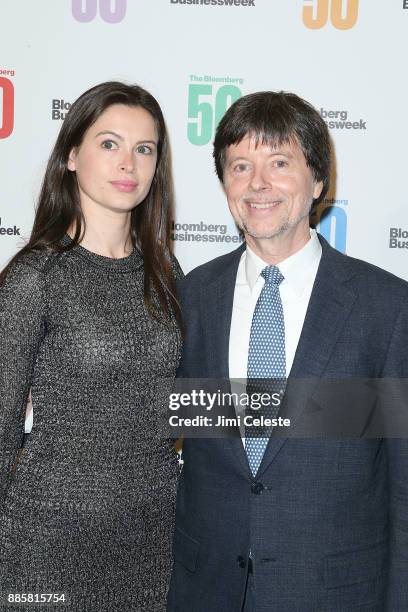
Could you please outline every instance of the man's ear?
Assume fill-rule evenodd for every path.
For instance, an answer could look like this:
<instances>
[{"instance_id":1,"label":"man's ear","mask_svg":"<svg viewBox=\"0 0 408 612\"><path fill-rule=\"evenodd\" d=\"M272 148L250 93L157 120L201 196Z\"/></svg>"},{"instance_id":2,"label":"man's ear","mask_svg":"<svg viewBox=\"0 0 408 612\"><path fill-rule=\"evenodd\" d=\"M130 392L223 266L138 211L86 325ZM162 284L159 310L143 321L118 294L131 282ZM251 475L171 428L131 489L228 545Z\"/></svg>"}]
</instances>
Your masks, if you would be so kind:
<instances>
[{"instance_id":1,"label":"man's ear","mask_svg":"<svg viewBox=\"0 0 408 612\"><path fill-rule=\"evenodd\" d=\"M323 189L323 183L322 181L318 181L320 182L315 183L313 195L313 198L316 199L319 197Z\"/></svg>"},{"instance_id":2,"label":"man's ear","mask_svg":"<svg viewBox=\"0 0 408 612\"><path fill-rule=\"evenodd\" d=\"M70 152L68 160L67 165L68 170L73 171L77 170L76 169L76 165L75 163L76 157L76 150L74 147Z\"/></svg>"}]
</instances>

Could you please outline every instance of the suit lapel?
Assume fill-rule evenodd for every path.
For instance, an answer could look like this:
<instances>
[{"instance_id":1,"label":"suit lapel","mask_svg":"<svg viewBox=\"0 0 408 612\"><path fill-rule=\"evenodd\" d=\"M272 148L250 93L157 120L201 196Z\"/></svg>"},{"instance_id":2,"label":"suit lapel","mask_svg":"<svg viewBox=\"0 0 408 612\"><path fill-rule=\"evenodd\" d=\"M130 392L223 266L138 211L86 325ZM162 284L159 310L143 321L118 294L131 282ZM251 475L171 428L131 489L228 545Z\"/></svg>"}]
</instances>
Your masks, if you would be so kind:
<instances>
[{"instance_id":1,"label":"suit lapel","mask_svg":"<svg viewBox=\"0 0 408 612\"><path fill-rule=\"evenodd\" d=\"M344 325L352 309L356 295L346 287L346 281L352 274L346 258L335 250L323 239L319 237L322 244L323 253L315 281L293 364L288 380L285 398L282 404L280 415L291 420L292 431L296 431L296 419L304 409L309 398L318 381L323 375ZM279 432L275 428L264 455L258 474L262 473L270 464L288 438L278 437ZM303 383L301 379L309 379Z\"/></svg>"},{"instance_id":2,"label":"suit lapel","mask_svg":"<svg viewBox=\"0 0 408 612\"><path fill-rule=\"evenodd\" d=\"M201 288L202 319L205 338L205 353L208 359L208 376L225 381L229 379L229 341L236 277L241 256L245 249L245 243L231 254L219 275L206 287ZM247 473L249 479L251 475L246 455L238 429L237 436L229 438L225 441L234 454L238 466Z\"/></svg>"},{"instance_id":3,"label":"suit lapel","mask_svg":"<svg viewBox=\"0 0 408 612\"><path fill-rule=\"evenodd\" d=\"M205 339L205 351L208 361L208 377L228 379L229 375L229 340L235 285L237 271L241 256L245 248L245 244L230 254L223 268L214 280L206 286L201 286L201 314L203 322L203 331Z\"/></svg>"}]
</instances>

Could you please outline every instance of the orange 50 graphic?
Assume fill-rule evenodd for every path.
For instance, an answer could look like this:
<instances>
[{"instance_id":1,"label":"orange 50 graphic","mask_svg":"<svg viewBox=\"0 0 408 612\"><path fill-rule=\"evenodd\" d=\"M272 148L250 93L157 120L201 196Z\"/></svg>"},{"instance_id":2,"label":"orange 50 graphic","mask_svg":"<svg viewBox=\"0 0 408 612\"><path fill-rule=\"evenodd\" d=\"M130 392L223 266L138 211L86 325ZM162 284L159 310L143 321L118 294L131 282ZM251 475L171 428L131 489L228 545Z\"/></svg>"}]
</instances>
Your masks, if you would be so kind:
<instances>
[{"instance_id":1,"label":"orange 50 graphic","mask_svg":"<svg viewBox=\"0 0 408 612\"><path fill-rule=\"evenodd\" d=\"M8 137L12 134L14 126L14 87L12 82L8 79L4 77L0 77L0 100L2 96L2 111L0 115L0 139L4 139Z\"/></svg>"},{"instance_id":2,"label":"orange 50 graphic","mask_svg":"<svg viewBox=\"0 0 408 612\"><path fill-rule=\"evenodd\" d=\"M303 21L306 27L313 29L319 29L325 26L329 20L329 15L332 25L336 28L342 30L347 30L352 28L357 22L359 10L359 0L305 0L303 11Z\"/></svg>"}]
</instances>

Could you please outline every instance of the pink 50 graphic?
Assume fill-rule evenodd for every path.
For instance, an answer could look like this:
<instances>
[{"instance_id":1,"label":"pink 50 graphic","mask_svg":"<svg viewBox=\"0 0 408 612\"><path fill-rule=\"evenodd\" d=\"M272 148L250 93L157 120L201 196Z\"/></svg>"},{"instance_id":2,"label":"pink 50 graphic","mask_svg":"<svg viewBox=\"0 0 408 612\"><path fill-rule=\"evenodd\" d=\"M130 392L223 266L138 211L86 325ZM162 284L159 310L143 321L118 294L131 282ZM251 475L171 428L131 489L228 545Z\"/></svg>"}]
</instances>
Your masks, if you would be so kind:
<instances>
[{"instance_id":1,"label":"pink 50 graphic","mask_svg":"<svg viewBox=\"0 0 408 612\"><path fill-rule=\"evenodd\" d=\"M2 111L0 115L0 139L4 139L8 137L12 134L14 126L14 87L12 82L8 79L4 77L0 77L0 99L2 96Z\"/></svg>"},{"instance_id":2,"label":"pink 50 graphic","mask_svg":"<svg viewBox=\"0 0 408 612\"><path fill-rule=\"evenodd\" d=\"M127 0L72 0L72 16L78 21L84 23L93 21L99 13L101 19L108 23L114 24L123 21L126 14L127 6Z\"/></svg>"}]
</instances>

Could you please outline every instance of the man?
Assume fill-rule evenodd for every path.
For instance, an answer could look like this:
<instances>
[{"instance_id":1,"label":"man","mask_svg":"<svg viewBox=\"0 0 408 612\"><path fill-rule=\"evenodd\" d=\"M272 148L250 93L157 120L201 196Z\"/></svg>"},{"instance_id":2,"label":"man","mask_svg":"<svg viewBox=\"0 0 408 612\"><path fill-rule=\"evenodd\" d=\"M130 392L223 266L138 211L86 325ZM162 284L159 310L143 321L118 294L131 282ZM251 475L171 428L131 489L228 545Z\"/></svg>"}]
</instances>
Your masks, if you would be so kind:
<instances>
[{"instance_id":1,"label":"man","mask_svg":"<svg viewBox=\"0 0 408 612\"><path fill-rule=\"evenodd\" d=\"M232 215L245 236L245 245L196 269L180 283L180 295L185 318L185 346L179 375L186 378L288 378L286 395L297 380L312 381L290 406L280 406L299 423L320 414L319 391L325 379L342 381L345 397L349 391L346 379L408 378L408 284L376 267L337 252L309 226L309 215L328 192L330 165L330 148L327 127L316 110L295 94L264 92L245 96L232 105L218 126L214 144L215 167L224 189ZM184 464L179 490L174 547L174 567L167 609L173 612L232 612L403 611L408 610L408 445L405 439L363 437L367 422L358 429L352 435L335 437L283 435L255 438L246 430L243 438L186 439L183 448Z\"/></svg>"}]
</instances>

